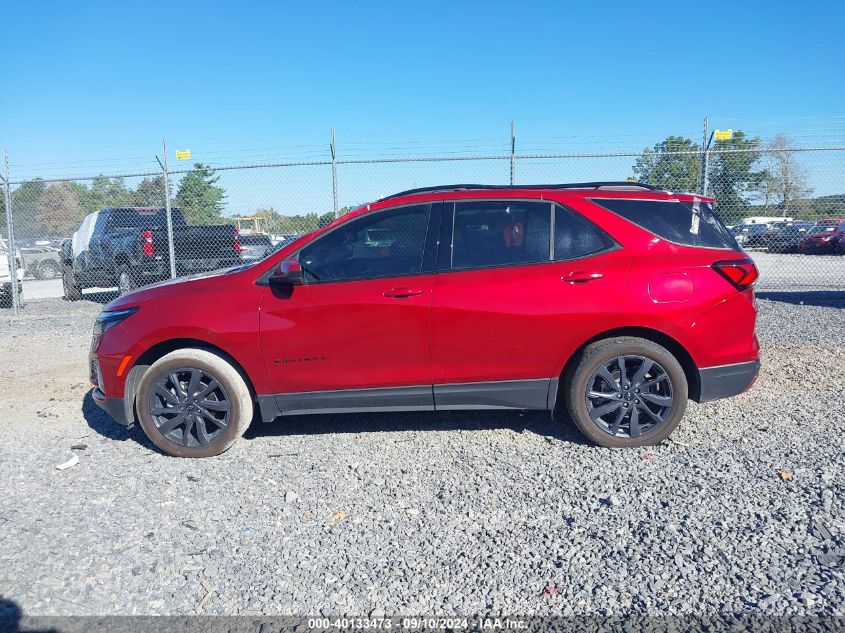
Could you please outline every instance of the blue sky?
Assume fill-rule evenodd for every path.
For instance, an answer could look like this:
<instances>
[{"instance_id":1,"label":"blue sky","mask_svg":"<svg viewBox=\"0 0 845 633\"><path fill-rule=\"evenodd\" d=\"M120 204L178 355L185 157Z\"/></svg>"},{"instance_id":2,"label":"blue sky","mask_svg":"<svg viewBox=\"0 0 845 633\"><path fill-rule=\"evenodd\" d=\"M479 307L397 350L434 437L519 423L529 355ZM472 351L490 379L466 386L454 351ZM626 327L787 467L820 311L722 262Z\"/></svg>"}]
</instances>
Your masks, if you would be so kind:
<instances>
[{"instance_id":1,"label":"blue sky","mask_svg":"<svg viewBox=\"0 0 845 633\"><path fill-rule=\"evenodd\" d=\"M9 2L3 10L0 55L5 73L0 99L0 147L8 148L15 178L39 174L51 176L152 170L163 137L173 149L191 147L193 158L215 164L325 158L330 127L337 128L339 156L348 158L379 154L489 153L506 151L509 122L516 119L519 150L596 151L606 149L641 149L674 132L699 138L703 115L710 116L714 127L743 127L764 136L783 131L810 143L842 141L845 134L842 27L845 22L845 2L654 3L478 2L152 2ZM312 194L325 204L325 172L314 170L300 174L226 174L231 205L303 206ZM433 178L487 180L508 170L498 165L395 167L382 172L348 168L341 205L408 184L425 184ZM570 170L573 177L617 169L596 161ZM546 176L545 167L536 166L530 176Z\"/></svg>"}]
</instances>

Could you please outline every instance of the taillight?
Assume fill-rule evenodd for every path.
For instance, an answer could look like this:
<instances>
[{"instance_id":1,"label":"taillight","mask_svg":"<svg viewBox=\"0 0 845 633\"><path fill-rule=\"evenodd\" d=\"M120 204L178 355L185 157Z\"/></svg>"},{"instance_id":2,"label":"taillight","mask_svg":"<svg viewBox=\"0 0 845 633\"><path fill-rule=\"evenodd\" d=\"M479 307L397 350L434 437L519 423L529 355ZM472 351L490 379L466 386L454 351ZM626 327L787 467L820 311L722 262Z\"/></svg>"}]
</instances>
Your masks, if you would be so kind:
<instances>
[{"instance_id":1,"label":"taillight","mask_svg":"<svg viewBox=\"0 0 845 633\"><path fill-rule=\"evenodd\" d=\"M245 251L241 247L239 239L239 232L236 227L234 230L234 248L235 252L239 254Z\"/></svg>"},{"instance_id":2,"label":"taillight","mask_svg":"<svg viewBox=\"0 0 845 633\"><path fill-rule=\"evenodd\" d=\"M142 251L145 256L151 257L155 255L155 249L153 243L153 234L151 230L146 230L141 232L141 236L143 241Z\"/></svg>"},{"instance_id":3,"label":"taillight","mask_svg":"<svg viewBox=\"0 0 845 633\"><path fill-rule=\"evenodd\" d=\"M738 290L742 291L748 289L755 283L759 276L758 270L752 260L748 259L742 259L738 260L728 260L718 261L712 264L712 268L734 286Z\"/></svg>"}]
</instances>

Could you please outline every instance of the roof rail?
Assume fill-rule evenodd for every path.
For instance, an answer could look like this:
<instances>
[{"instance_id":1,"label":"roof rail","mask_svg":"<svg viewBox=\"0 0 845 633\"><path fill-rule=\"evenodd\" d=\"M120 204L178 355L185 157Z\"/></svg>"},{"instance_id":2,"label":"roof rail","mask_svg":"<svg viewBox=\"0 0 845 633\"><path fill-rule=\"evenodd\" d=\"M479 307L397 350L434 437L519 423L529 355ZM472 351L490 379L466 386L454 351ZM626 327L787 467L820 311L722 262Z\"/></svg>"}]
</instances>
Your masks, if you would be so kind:
<instances>
[{"instance_id":1,"label":"roof rail","mask_svg":"<svg viewBox=\"0 0 845 633\"><path fill-rule=\"evenodd\" d=\"M640 182L618 181L599 181L594 182L526 185L495 185L473 184L462 184L442 185L418 188L403 191L381 198L378 202L408 195L436 192L519 189L523 190L540 189L608 189L627 190L638 189L650 191L662 191L662 188Z\"/></svg>"}]
</instances>

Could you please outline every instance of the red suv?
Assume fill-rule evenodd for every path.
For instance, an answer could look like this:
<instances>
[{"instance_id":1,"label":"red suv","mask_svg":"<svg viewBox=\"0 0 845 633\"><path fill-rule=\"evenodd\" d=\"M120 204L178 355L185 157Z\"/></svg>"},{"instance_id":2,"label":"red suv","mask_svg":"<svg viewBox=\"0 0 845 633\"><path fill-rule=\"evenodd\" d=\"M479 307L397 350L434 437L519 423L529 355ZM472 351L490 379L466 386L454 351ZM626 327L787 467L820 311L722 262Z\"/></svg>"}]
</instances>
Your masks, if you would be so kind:
<instances>
[{"instance_id":1,"label":"red suv","mask_svg":"<svg viewBox=\"0 0 845 633\"><path fill-rule=\"evenodd\" d=\"M127 294L106 306L96 322L91 357L92 397L121 424L132 425L137 418L150 439L167 454L198 457L222 453L247 429L255 410L265 423L287 415L365 411L500 409L565 411L589 440L612 448L660 443L681 422L689 398L703 402L738 394L750 388L759 370L753 285L759 273L711 208L712 199L663 191L636 183L585 183L568 185L510 186L454 185L408 191L369 204L292 243L257 263L159 284Z\"/></svg>"}]
</instances>

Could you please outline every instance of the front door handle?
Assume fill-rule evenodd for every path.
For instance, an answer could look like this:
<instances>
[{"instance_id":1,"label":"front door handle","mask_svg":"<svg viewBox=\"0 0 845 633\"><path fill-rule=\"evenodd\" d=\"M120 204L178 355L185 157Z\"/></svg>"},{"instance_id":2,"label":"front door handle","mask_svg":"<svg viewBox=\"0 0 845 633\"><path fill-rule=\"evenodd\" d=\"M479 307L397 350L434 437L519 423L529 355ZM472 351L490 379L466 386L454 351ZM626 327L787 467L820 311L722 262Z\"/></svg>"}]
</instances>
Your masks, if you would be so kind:
<instances>
[{"instance_id":1,"label":"front door handle","mask_svg":"<svg viewBox=\"0 0 845 633\"><path fill-rule=\"evenodd\" d=\"M577 271L561 277L561 281L572 283L580 283L587 282L603 278L603 273L581 271Z\"/></svg>"},{"instance_id":2,"label":"front door handle","mask_svg":"<svg viewBox=\"0 0 845 633\"><path fill-rule=\"evenodd\" d=\"M405 298L413 296L417 296L423 294L423 290L419 289L413 289L406 287L396 287L383 293L384 297L391 298Z\"/></svg>"}]
</instances>

